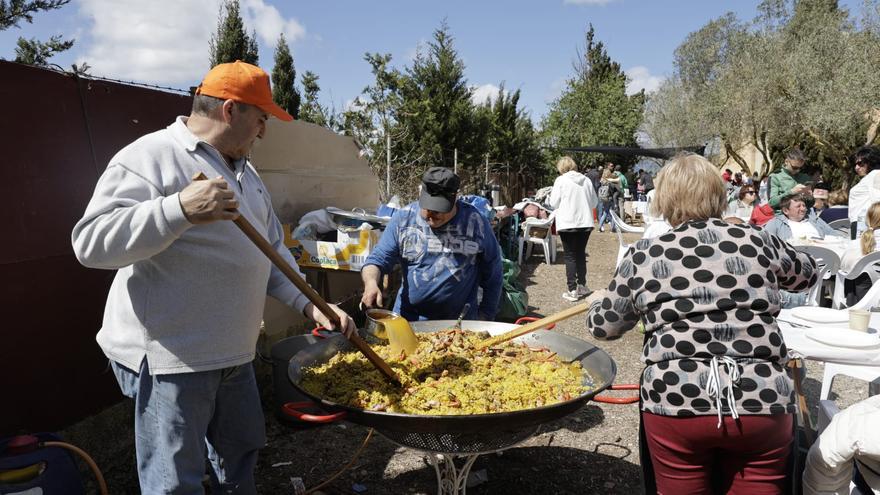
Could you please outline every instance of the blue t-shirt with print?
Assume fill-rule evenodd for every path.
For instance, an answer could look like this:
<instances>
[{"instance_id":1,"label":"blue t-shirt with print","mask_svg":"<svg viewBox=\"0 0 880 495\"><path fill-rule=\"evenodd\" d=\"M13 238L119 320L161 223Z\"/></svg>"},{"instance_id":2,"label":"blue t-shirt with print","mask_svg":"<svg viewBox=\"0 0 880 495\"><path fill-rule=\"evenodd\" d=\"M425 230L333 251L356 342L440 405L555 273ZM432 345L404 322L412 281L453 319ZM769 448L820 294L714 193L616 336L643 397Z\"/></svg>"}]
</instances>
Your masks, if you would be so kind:
<instances>
[{"instance_id":1,"label":"blue t-shirt with print","mask_svg":"<svg viewBox=\"0 0 880 495\"><path fill-rule=\"evenodd\" d=\"M466 319L478 319L480 314L492 321L497 313L502 287L502 265L500 248L488 220L473 206L458 199L456 214L448 223L434 230L421 218L418 202L413 203L395 213L374 250L367 258L365 265L377 265L383 273L389 273L398 262L402 271L402 284L393 310L409 320L456 319L466 303L471 303ZM477 305L478 287L483 289L482 301Z\"/></svg>"}]
</instances>

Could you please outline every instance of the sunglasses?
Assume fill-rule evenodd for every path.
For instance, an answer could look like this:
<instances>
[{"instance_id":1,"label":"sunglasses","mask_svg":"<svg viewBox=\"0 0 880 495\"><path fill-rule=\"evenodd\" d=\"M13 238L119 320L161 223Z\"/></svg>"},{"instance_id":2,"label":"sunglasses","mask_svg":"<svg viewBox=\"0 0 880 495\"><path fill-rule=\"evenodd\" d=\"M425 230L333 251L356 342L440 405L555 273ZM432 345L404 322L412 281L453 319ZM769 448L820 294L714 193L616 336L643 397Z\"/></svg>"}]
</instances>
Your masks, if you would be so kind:
<instances>
[{"instance_id":1,"label":"sunglasses","mask_svg":"<svg viewBox=\"0 0 880 495\"><path fill-rule=\"evenodd\" d=\"M860 159L855 161L854 165L857 167L867 166L867 163L863 160Z\"/></svg>"}]
</instances>

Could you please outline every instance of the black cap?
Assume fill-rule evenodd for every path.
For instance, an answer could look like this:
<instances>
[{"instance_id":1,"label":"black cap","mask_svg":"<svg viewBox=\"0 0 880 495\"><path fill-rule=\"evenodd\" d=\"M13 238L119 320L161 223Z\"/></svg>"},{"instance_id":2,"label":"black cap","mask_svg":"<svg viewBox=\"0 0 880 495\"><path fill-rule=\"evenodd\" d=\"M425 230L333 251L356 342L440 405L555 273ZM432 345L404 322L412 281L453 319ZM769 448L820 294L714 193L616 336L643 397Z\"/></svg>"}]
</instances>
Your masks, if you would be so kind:
<instances>
[{"instance_id":1,"label":"black cap","mask_svg":"<svg viewBox=\"0 0 880 495\"><path fill-rule=\"evenodd\" d=\"M423 185L419 200L420 208L443 213L447 213L453 209L457 193L460 185L460 178L449 169L444 167L432 167L427 170L422 178Z\"/></svg>"}]
</instances>

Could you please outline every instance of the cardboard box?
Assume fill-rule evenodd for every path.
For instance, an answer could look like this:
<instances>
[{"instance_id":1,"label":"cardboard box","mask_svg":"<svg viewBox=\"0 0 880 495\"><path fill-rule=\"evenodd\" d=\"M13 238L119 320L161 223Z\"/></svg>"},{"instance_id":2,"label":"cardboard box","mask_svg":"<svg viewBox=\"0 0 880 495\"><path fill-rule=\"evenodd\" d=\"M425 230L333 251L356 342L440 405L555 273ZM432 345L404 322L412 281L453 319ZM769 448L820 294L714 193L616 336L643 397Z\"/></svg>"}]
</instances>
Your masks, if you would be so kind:
<instances>
[{"instance_id":1,"label":"cardboard box","mask_svg":"<svg viewBox=\"0 0 880 495\"><path fill-rule=\"evenodd\" d=\"M298 240L290 238L290 228L285 224L285 244L290 250L300 267L307 267L349 271L360 271L372 249L378 241L381 231L367 230L337 231L337 242Z\"/></svg>"}]
</instances>

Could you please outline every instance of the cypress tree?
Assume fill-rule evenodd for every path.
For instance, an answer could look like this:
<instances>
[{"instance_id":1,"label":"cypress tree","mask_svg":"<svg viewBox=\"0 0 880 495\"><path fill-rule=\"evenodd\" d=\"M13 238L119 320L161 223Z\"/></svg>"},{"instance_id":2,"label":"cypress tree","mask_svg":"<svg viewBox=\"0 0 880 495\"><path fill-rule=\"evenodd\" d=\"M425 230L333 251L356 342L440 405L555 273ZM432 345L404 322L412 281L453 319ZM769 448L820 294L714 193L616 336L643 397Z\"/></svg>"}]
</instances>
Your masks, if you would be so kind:
<instances>
[{"instance_id":1,"label":"cypress tree","mask_svg":"<svg viewBox=\"0 0 880 495\"><path fill-rule=\"evenodd\" d=\"M240 13L239 0L226 0L219 11L217 30L209 42L211 67L224 63L228 63L240 60L256 65L258 61L257 53L258 49L254 32L251 37L245 33L244 26Z\"/></svg>"},{"instance_id":2,"label":"cypress tree","mask_svg":"<svg viewBox=\"0 0 880 495\"><path fill-rule=\"evenodd\" d=\"M283 33L279 37L275 52L274 59L275 64L271 76L273 87L273 98L274 102L283 108L297 120L299 117L299 113L301 97L295 86L296 73L292 56L290 50Z\"/></svg>"}]
</instances>

